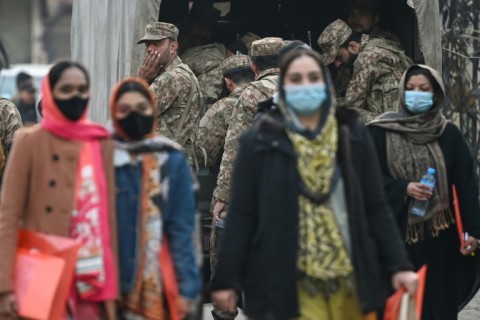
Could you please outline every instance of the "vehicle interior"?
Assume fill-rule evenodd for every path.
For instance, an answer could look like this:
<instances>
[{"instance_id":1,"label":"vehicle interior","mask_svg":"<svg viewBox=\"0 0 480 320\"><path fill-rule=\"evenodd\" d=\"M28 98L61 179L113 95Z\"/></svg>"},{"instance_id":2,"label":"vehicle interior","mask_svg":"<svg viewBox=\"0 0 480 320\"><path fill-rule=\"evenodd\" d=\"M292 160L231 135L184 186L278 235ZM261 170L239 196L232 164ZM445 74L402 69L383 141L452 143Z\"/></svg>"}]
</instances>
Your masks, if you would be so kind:
<instances>
[{"instance_id":1,"label":"vehicle interior","mask_svg":"<svg viewBox=\"0 0 480 320\"><path fill-rule=\"evenodd\" d=\"M299 39L309 44L315 49L319 49L316 42L323 29L329 24L338 18L345 19L347 15L349 6L353 2L369 3L373 0L237 0L197 0L193 1L183 0L163 0L160 7L159 21L163 21L177 24L181 22L188 16L189 8L193 11L198 6L209 4L229 12L220 17L217 23L215 38L216 42L228 43L249 31L253 32L262 37L271 36L277 36L287 40ZM418 32L416 16L412 8L407 5L407 1L389 0L376 1L380 10L380 17L379 26L399 36L405 47L407 53L415 62L422 62L422 56L418 46Z\"/></svg>"},{"instance_id":2,"label":"vehicle interior","mask_svg":"<svg viewBox=\"0 0 480 320\"><path fill-rule=\"evenodd\" d=\"M373 1L371 0L234 0L229 1L221 0L163 0L160 7L159 21L181 25L188 17L189 12L201 6L213 6L223 12L216 24L214 41L227 44L249 31L262 37L273 36L281 37L286 40L300 39L319 51L317 40L320 34L326 26L338 18L346 19L351 1ZM407 54L416 62L423 62L423 58L418 46L418 31L417 22L414 10L407 5L407 1L389 0L376 1L379 6L380 16L379 26L383 29L391 32L399 36L405 48ZM208 255L209 249L209 238L211 222L210 203L216 180L216 169L200 172L198 177L201 186L198 197L202 220L202 237L204 253L204 282L208 283L210 276Z\"/></svg>"}]
</instances>

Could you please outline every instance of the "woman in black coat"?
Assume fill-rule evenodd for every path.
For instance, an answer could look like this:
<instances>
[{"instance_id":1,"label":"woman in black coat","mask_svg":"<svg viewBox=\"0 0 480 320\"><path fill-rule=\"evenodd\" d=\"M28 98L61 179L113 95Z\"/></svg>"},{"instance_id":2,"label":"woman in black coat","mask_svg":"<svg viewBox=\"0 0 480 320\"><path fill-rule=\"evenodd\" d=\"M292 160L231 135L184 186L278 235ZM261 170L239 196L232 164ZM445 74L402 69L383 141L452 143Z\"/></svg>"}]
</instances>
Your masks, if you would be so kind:
<instances>
[{"instance_id":1,"label":"woman in black coat","mask_svg":"<svg viewBox=\"0 0 480 320\"><path fill-rule=\"evenodd\" d=\"M245 312L251 319L337 319L358 319L364 316L373 320L375 310L383 306L385 298L386 277L392 278L394 287L406 286L411 292L415 291L417 278L411 269L399 232L386 201L373 145L366 130L353 111L335 108L334 94L327 70L322 68L319 55L310 49L300 48L292 51L282 59L279 86L279 103L260 115L252 127L241 138L233 176L232 197L224 237L220 247L218 266L212 284L214 302L227 309L235 306L235 289L245 292Z\"/></svg>"},{"instance_id":2,"label":"woman in black coat","mask_svg":"<svg viewBox=\"0 0 480 320\"><path fill-rule=\"evenodd\" d=\"M480 209L478 201L479 192L471 154L463 137L457 127L446 120L442 114L445 98L444 86L440 75L433 69L423 65L414 65L406 71L399 85L399 95L398 112L385 113L368 125L377 148L386 194L406 241L406 247L411 260L417 268L424 264L428 264L428 271L422 320L439 319L444 320L457 319L457 307L465 303L479 287L475 282L475 268L479 268L476 259L470 255L477 247L477 240L480 236ZM455 224L452 196L452 184L457 188L464 229L469 234L465 241L465 246L461 247ZM412 215L410 208L414 199L429 201L425 216ZM436 169L434 190L419 182L429 167Z\"/></svg>"}]
</instances>

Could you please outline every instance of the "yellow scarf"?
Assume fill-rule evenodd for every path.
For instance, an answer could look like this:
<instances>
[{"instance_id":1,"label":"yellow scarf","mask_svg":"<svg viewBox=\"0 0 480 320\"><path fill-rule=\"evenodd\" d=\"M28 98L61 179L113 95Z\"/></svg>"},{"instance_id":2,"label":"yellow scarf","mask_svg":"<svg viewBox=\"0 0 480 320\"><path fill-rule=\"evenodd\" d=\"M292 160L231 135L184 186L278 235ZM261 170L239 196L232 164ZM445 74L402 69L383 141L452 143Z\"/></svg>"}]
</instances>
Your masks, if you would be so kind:
<instances>
[{"instance_id":1,"label":"yellow scarf","mask_svg":"<svg viewBox=\"0 0 480 320\"><path fill-rule=\"evenodd\" d=\"M327 202L319 205L314 203L306 195L300 195L299 200L299 245L297 263L297 268L309 277L317 279L326 280L347 276L353 272L353 268L332 210ZM287 134L291 141L297 156L297 167L304 186L310 194L323 195L330 191L332 178L335 172L337 147L338 143L337 122L333 112L331 112L322 130L314 139L310 140L300 134L287 130Z\"/></svg>"}]
</instances>

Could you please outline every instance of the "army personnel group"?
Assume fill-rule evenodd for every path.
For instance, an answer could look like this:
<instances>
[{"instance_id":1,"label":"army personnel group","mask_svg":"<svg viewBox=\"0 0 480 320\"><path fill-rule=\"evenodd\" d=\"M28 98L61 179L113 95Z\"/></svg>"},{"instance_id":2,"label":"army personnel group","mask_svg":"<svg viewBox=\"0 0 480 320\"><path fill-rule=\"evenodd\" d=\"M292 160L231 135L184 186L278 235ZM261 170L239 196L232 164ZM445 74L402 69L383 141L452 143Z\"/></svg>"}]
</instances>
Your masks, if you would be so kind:
<instances>
[{"instance_id":1,"label":"army personnel group","mask_svg":"<svg viewBox=\"0 0 480 320\"><path fill-rule=\"evenodd\" d=\"M377 257L369 248L375 243L392 280L392 288L404 287L411 293L415 292L417 278L393 221L386 202L382 184L373 145L363 124L370 125L371 131L382 137L380 144L395 134L382 135L384 129L412 134L430 132L430 126L410 128L404 114L394 115L387 112L409 107L402 97L417 87L422 91L431 91L420 98L435 111L436 138L444 132L446 123L440 113L438 96L444 94L443 85L435 70L412 63L397 36L379 28L379 15L375 7L360 5L351 7L347 20L334 20L322 31L317 41L320 53L298 40L275 37L260 37L250 31L228 45L215 42L213 37L217 14L210 10L191 16L180 31L175 25L163 22L149 22L137 44L145 47L145 56L135 78L129 78L119 83L112 93L111 109L115 141L114 165L116 178L129 186L117 186L117 210L128 216L130 208L146 219L118 220L119 255L127 260L119 262L123 319L167 319L172 306L157 297L162 291L157 270L148 265L157 259L149 253L148 241L162 238L149 227L165 224L162 230L170 237L172 254L179 283L181 317L192 312L200 294L200 272L193 267L194 193L197 188L192 172L208 169L217 178L209 206L212 218L210 245L210 260L214 319L235 319L242 293L232 290L251 286L256 283L229 283L225 279L226 271L237 258L246 265L262 259L254 255L268 243L283 243L287 238L270 236L275 232L289 227L278 222L288 220L290 192L278 201L284 208L262 202L257 193L235 184L235 179L252 183L245 188L257 188L274 199L283 183L299 181L299 225L295 225L302 240L294 251L299 254L296 268L299 306L289 300L292 296L279 291L263 295L261 287L251 296L259 297L256 305L245 306L253 319L301 319L319 319L330 314L332 319L377 319L374 311L384 302L377 291L369 296L368 279L379 280L379 267L365 257ZM61 121L84 121L85 115L72 116L64 111L56 88L72 70L89 85L88 74L79 64L65 63L55 68L41 86L49 96L41 103L47 118L40 126L62 138L91 141L106 138L108 134L83 122L80 127L92 133L87 137L77 132L63 136ZM2 124L0 128L0 165L2 170L13 140L13 133L23 126L19 113L12 102L0 98ZM239 252L218 254L222 242L216 231L228 220L227 213L236 215L232 225L238 227L257 226L245 243L231 236L226 239L236 245ZM295 153L298 170L288 171L290 162L282 160L273 152L262 172L248 172L265 164L258 158L249 158L248 142L259 153L270 154L272 149L285 154ZM0 316L14 314L14 299L8 295L11 285L0 280ZM418 184L402 184L409 197L427 199L433 194ZM113 286L105 302L105 310L94 307L93 315L108 313L105 318L114 319L114 311L107 306L115 291ZM257 281L275 288L275 276L282 272L258 275ZM241 201L235 193L245 196L245 205L259 214L240 217ZM264 209L282 211L273 217L273 226L264 226ZM138 222L143 233L137 238L127 231ZM356 186L345 178L349 175L366 177ZM282 175L278 185L261 177ZM443 213L440 229L449 225L448 215ZM468 242L473 251L477 245L474 232ZM357 221L349 220L347 214L352 210L358 213ZM86 111L86 91L80 92L83 96L81 113ZM92 305L79 303L79 311L90 310ZM331 271L334 279L324 279L325 270ZM243 276L243 266L234 266L235 271ZM435 146L434 158L439 159L441 150ZM5 262L0 268L11 271L11 265ZM359 206L348 207L353 196ZM318 237L329 238L326 248ZM400 139L393 142L403 146L409 143ZM0 233L7 228L4 220L0 225ZM11 184L15 180L10 173L6 181ZM355 274L366 276L355 283ZM350 166L356 156L363 158ZM323 298L311 304L320 293ZM328 264L321 257L332 257ZM372 231L366 232L365 226L370 224ZM367 239L358 246L354 241ZM416 234L408 239L417 242ZM408 230L415 232L409 221ZM326 304L320 309L318 301ZM421 82L424 77L430 85Z\"/></svg>"}]
</instances>

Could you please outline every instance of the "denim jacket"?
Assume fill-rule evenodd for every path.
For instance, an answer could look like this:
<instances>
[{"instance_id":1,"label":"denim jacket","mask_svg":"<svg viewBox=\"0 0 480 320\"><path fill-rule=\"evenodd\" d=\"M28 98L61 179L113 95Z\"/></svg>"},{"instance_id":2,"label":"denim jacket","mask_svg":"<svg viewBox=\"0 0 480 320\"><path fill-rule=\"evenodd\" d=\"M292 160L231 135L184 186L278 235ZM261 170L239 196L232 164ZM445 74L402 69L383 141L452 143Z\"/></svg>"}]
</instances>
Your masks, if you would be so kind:
<instances>
[{"instance_id":1,"label":"denim jacket","mask_svg":"<svg viewBox=\"0 0 480 320\"><path fill-rule=\"evenodd\" d=\"M201 289L201 276L195 253L194 240L196 221L196 203L194 186L190 168L184 155L179 150L169 150L160 152L168 152L168 160L162 164L160 170L162 179L167 181L168 188L164 190L163 201L158 201L162 214L163 228L168 237L174 265L179 286L180 295L190 299L197 297ZM125 155L126 151L117 149L115 153L115 172L117 189L116 200L119 248L120 282L122 295L131 291L134 281L136 263L136 255L139 209L141 205L140 195L142 174L142 161L125 161ZM118 159L119 153L123 153L123 161Z\"/></svg>"}]
</instances>

